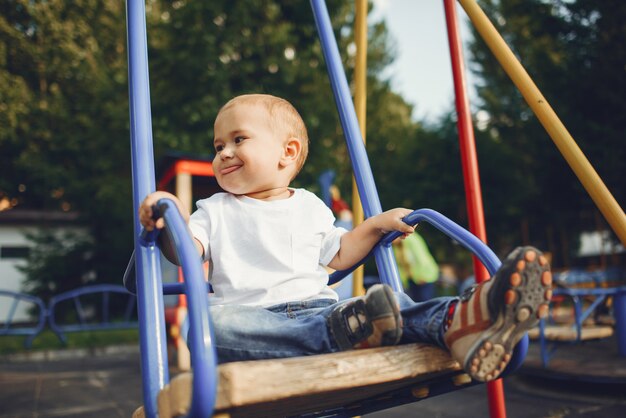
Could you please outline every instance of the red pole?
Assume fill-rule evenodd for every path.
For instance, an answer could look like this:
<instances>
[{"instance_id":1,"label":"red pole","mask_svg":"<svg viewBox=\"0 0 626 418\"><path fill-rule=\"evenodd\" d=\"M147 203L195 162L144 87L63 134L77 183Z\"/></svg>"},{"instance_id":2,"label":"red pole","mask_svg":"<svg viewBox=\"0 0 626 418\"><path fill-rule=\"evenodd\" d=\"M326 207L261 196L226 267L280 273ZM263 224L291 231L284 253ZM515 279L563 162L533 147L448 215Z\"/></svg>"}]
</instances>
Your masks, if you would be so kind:
<instances>
[{"instance_id":1,"label":"red pole","mask_svg":"<svg viewBox=\"0 0 626 418\"><path fill-rule=\"evenodd\" d=\"M469 230L486 244L487 240L478 165L473 128L466 85L464 63L462 52L462 45L458 28L455 0L444 0L445 11L455 93L455 101L458 120L457 124L459 136L466 199L469 221ZM487 383L490 418L506 418L506 412L502 379ZM490 277L486 269L475 256L473 262L476 282L480 283Z\"/></svg>"}]
</instances>

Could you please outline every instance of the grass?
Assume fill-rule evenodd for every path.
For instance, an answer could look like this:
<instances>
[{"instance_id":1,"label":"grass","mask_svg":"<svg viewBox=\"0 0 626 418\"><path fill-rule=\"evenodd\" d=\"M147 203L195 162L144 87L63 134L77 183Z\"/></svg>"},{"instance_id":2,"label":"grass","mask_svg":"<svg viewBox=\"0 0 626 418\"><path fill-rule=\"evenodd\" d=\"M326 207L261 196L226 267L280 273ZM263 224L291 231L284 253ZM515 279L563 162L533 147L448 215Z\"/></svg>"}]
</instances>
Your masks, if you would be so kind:
<instances>
[{"instance_id":1,"label":"grass","mask_svg":"<svg viewBox=\"0 0 626 418\"><path fill-rule=\"evenodd\" d=\"M27 337L21 336L0 336L0 355L4 355L35 351L63 349L66 348L90 348L103 347L113 345L126 345L139 343L139 333L138 329L127 329L123 330L88 331L65 333L68 341L65 346L52 331L46 330L36 337L30 349L25 348L24 343Z\"/></svg>"}]
</instances>

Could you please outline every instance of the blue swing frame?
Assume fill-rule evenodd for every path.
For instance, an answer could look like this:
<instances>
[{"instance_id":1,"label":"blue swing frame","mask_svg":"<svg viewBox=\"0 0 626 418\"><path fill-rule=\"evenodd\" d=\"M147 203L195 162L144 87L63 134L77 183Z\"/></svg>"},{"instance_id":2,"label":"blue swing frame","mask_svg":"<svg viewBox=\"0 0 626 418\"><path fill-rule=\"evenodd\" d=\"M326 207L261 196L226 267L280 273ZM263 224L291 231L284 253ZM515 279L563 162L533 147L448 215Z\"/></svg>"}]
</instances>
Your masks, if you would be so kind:
<instances>
[{"instance_id":1,"label":"blue swing frame","mask_svg":"<svg viewBox=\"0 0 626 418\"><path fill-rule=\"evenodd\" d=\"M136 287L140 335L144 412L147 417L157 417L157 397L160 390L169 382L163 302L163 286L155 233L147 234L142 231L137 214L142 199L155 190L154 162L151 124L145 7L142 0L127 0L127 18L130 118L135 243L134 261L136 284L126 276L127 287ZM165 231L172 239L186 282L167 292L184 291L188 301L191 361L194 370L189 417L207 417L213 414L218 382L215 349L212 344L213 338L206 284L201 263L182 217L172 200L163 199L156 203L166 223ZM382 209L365 149L336 41L324 0L310 0L337 107L344 132L365 216L369 217L381 213ZM405 223L413 225L423 221L428 222L475 254L493 275L501 263L494 253L478 238L442 215L429 209L419 209L404 218ZM373 250L381 280L397 291L403 291L390 244L400 233L394 232L386 235ZM399 391L384 403L377 401L368 406L364 401L360 414L418 400ZM526 354L529 339L526 335L517 346L505 374L509 373L520 365ZM449 381L440 382L434 380L431 395L445 393L459 388ZM351 269L334 273L330 281L338 281L359 265ZM346 416L342 408L324 412L327 416Z\"/></svg>"}]
</instances>

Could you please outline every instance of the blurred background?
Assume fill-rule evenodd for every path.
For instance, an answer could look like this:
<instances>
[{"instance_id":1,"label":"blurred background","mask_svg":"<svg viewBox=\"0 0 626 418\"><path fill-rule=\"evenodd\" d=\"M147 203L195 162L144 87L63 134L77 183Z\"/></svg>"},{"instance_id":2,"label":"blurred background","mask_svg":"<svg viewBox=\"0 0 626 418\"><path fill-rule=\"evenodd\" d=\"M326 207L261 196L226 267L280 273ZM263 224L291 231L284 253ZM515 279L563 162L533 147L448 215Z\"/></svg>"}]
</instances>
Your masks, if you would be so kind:
<instances>
[{"instance_id":1,"label":"blurred background","mask_svg":"<svg viewBox=\"0 0 626 418\"><path fill-rule=\"evenodd\" d=\"M0 287L37 295L46 301L56 294L90 283L120 283L133 246L125 3L87 0L59 1L2 0L0 10ZM148 0L147 13L154 149L157 164L172 155L192 155L199 159L211 159L213 121L220 106L236 94L259 92L285 97L299 109L309 129L311 148L308 161L293 185L321 193L318 178L325 171L334 170L336 185L351 205L351 170L311 11L301 0L218 2ZM489 244L499 256L522 244L532 244L550 253L555 269L603 267L624 264L623 247L510 80L461 12L471 98ZM431 208L468 227L451 78L439 89L426 89L451 74L442 5L378 0L370 3L368 65L367 147L383 207ZM508 0L479 1L622 207L625 207L626 113L626 3L619 0ZM433 229L421 225L419 229L437 262L459 279L471 274L470 254ZM352 79L356 48L353 41L354 4L350 0L327 0L348 77Z\"/></svg>"}]
</instances>

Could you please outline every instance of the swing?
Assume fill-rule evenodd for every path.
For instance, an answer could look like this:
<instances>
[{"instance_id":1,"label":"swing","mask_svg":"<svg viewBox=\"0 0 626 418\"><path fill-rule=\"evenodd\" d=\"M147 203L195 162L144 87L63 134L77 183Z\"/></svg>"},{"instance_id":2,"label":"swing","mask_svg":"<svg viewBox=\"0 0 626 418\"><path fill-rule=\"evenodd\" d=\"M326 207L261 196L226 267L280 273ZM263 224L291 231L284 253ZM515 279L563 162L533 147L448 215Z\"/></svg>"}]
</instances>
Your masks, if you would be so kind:
<instances>
[{"instance_id":1,"label":"swing","mask_svg":"<svg viewBox=\"0 0 626 418\"><path fill-rule=\"evenodd\" d=\"M129 280L130 268L125 275L125 286L137 294L140 329L141 361L144 406L135 410L134 417L170 417L179 416L200 417L353 416L416 401L476 384L444 350L425 344L411 344L284 359L237 362L217 366L209 313L209 303L202 265L182 217L171 200L163 199L156 205L166 223L165 229L175 245L186 283L162 285L156 232L144 233L135 216L135 250L131 262L135 267L136 284ZM136 214L142 198L155 190L147 61L144 1L128 0L127 6L133 200ZM367 218L382 212L380 204L326 6L323 0L311 0L313 12L365 214ZM184 293L187 297L192 371L169 380L164 327L163 294ZM429 209L419 209L402 219L410 225L427 222L475 254L492 275L502 263L482 241L442 215ZM383 237L372 251L383 283L390 285L396 292L402 290L390 243L401 234L394 231ZM529 342L526 335L517 346L503 377L522 364ZM330 284L340 281L362 263L363 259L357 266L331 274Z\"/></svg>"}]
</instances>

